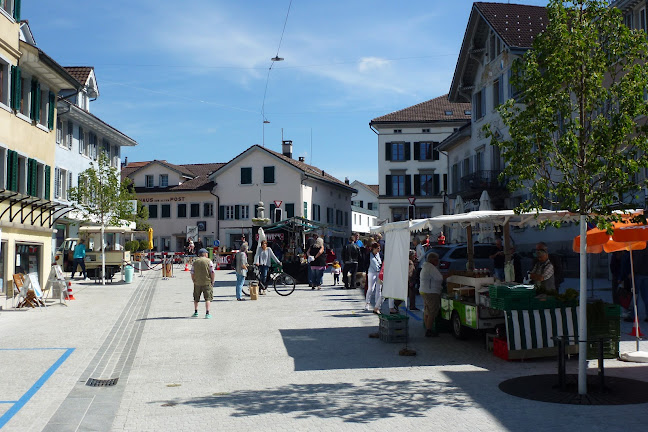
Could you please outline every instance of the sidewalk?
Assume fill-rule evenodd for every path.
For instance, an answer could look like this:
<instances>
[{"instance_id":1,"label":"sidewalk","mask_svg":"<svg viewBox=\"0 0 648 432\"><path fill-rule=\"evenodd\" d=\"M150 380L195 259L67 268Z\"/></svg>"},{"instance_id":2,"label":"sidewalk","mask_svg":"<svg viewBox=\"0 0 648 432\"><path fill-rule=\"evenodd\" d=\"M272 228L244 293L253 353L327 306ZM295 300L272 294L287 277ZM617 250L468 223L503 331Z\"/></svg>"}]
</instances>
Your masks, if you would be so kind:
<instances>
[{"instance_id":1,"label":"sidewalk","mask_svg":"<svg viewBox=\"0 0 648 432\"><path fill-rule=\"evenodd\" d=\"M622 424L625 430L639 430L648 422L647 406L578 406L550 405L518 399L500 392L497 385L505 379L525 375L556 372L555 359L505 363L484 349L481 337L459 342L447 333L438 338L425 338L419 311L410 321L410 347L417 351L416 358L397 355L403 344L387 344L367 336L377 330L377 316L362 311L364 300L360 291L330 289L331 276L326 274L324 289L316 292L301 284L291 296L281 297L271 291L257 301L236 302L234 294L234 273L226 270L218 271L211 320L204 319L204 303L199 306L200 318L189 318L193 311L189 273L176 270L176 278L162 280L159 272L148 272L132 284L95 285L91 283L74 283L77 300L68 307L54 306L45 311L1 312L0 321L1 349L23 349L19 351L0 351L0 401L17 401L67 351L50 348L74 348L70 354L5 426L7 430L49 431L70 430L161 431L229 430L242 431L289 430L373 430L387 428L402 430L462 430L479 431L545 429L563 431L578 429L609 430L611 424ZM606 361L606 374L632 377L648 381L648 366ZM116 372L120 379L114 387L94 388L85 385L86 377L111 378ZM0 417L16 404L0 403ZM596 362L590 362L590 373L595 373ZM576 361L569 361L570 372L576 368Z\"/></svg>"}]
</instances>

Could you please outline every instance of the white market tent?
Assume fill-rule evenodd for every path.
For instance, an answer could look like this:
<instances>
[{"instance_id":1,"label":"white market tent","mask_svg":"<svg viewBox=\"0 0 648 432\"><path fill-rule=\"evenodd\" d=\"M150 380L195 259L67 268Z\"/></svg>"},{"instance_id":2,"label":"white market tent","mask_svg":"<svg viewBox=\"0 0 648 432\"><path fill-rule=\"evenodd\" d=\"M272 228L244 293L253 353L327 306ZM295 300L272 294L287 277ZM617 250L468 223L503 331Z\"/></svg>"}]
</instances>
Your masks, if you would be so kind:
<instances>
[{"instance_id":1,"label":"white market tent","mask_svg":"<svg viewBox=\"0 0 648 432\"><path fill-rule=\"evenodd\" d=\"M469 251L472 250L472 226L479 223L505 226L505 241L508 237L506 230L508 226L512 225L521 227L537 225L544 221L553 221L570 222L578 220L579 215L565 211L556 211L544 210L537 212L516 214L513 210L490 210L486 211L474 211L466 213L450 215L442 215L430 218L389 223L381 226L371 228L371 233L380 233L384 235L385 243L385 251L383 285L383 297L405 300L407 299L407 279L409 260L410 233L419 232L426 230L434 231L445 225L457 225L468 230ZM507 253L511 245L505 242L505 249Z\"/></svg>"}]
</instances>

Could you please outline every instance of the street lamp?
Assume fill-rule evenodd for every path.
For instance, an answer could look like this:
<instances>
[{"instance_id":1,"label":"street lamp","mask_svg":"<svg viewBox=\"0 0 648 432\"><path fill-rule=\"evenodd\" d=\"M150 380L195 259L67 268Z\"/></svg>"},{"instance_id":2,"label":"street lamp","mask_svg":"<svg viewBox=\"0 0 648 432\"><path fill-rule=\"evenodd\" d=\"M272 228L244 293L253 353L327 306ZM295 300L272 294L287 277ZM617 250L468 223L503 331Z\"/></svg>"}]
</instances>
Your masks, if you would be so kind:
<instances>
[{"instance_id":1,"label":"street lamp","mask_svg":"<svg viewBox=\"0 0 648 432\"><path fill-rule=\"evenodd\" d=\"M265 124L269 124L271 122L264 118L262 128L262 146L265 147Z\"/></svg>"},{"instance_id":2,"label":"street lamp","mask_svg":"<svg viewBox=\"0 0 648 432\"><path fill-rule=\"evenodd\" d=\"M285 59L277 56L279 55L276 56L272 58L271 57L271 61L275 62L278 61L282 61Z\"/></svg>"}]
</instances>

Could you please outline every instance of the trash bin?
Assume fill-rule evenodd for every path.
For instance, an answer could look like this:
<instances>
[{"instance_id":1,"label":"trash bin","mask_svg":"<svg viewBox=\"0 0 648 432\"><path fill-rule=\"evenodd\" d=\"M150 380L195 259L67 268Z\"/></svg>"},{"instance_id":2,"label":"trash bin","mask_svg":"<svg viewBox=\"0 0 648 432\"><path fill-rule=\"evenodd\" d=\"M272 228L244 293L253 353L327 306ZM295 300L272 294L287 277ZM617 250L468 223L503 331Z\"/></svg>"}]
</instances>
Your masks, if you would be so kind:
<instances>
[{"instance_id":1,"label":"trash bin","mask_svg":"<svg viewBox=\"0 0 648 432\"><path fill-rule=\"evenodd\" d=\"M208 257L211 261L213 258L213 247L207 247L208 255Z\"/></svg>"},{"instance_id":2,"label":"trash bin","mask_svg":"<svg viewBox=\"0 0 648 432\"><path fill-rule=\"evenodd\" d=\"M125 283L132 283L134 272L134 267L131 265L126 265L124 268L124 275Z\"/></svg>"}]
</instances>

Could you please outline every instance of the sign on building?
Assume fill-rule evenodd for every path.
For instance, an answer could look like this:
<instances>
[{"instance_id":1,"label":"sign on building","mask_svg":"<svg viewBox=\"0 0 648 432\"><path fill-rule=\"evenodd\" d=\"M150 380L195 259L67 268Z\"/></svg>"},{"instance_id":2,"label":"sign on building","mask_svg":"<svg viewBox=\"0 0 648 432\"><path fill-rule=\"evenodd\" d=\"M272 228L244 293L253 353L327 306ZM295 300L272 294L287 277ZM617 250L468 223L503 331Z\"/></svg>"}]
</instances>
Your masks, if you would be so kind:
<instances>
[{"instance_id":1,"label":"sign on building","mask_svg":"<svg viewBox=\"0 0 648 432\"><path fill-rule=\"evenodd\" d=\"M190 239L197 243L198 239L198 226L187 226L186 229L186 238L187 242Z\"/></svg>"}]
</instances>

